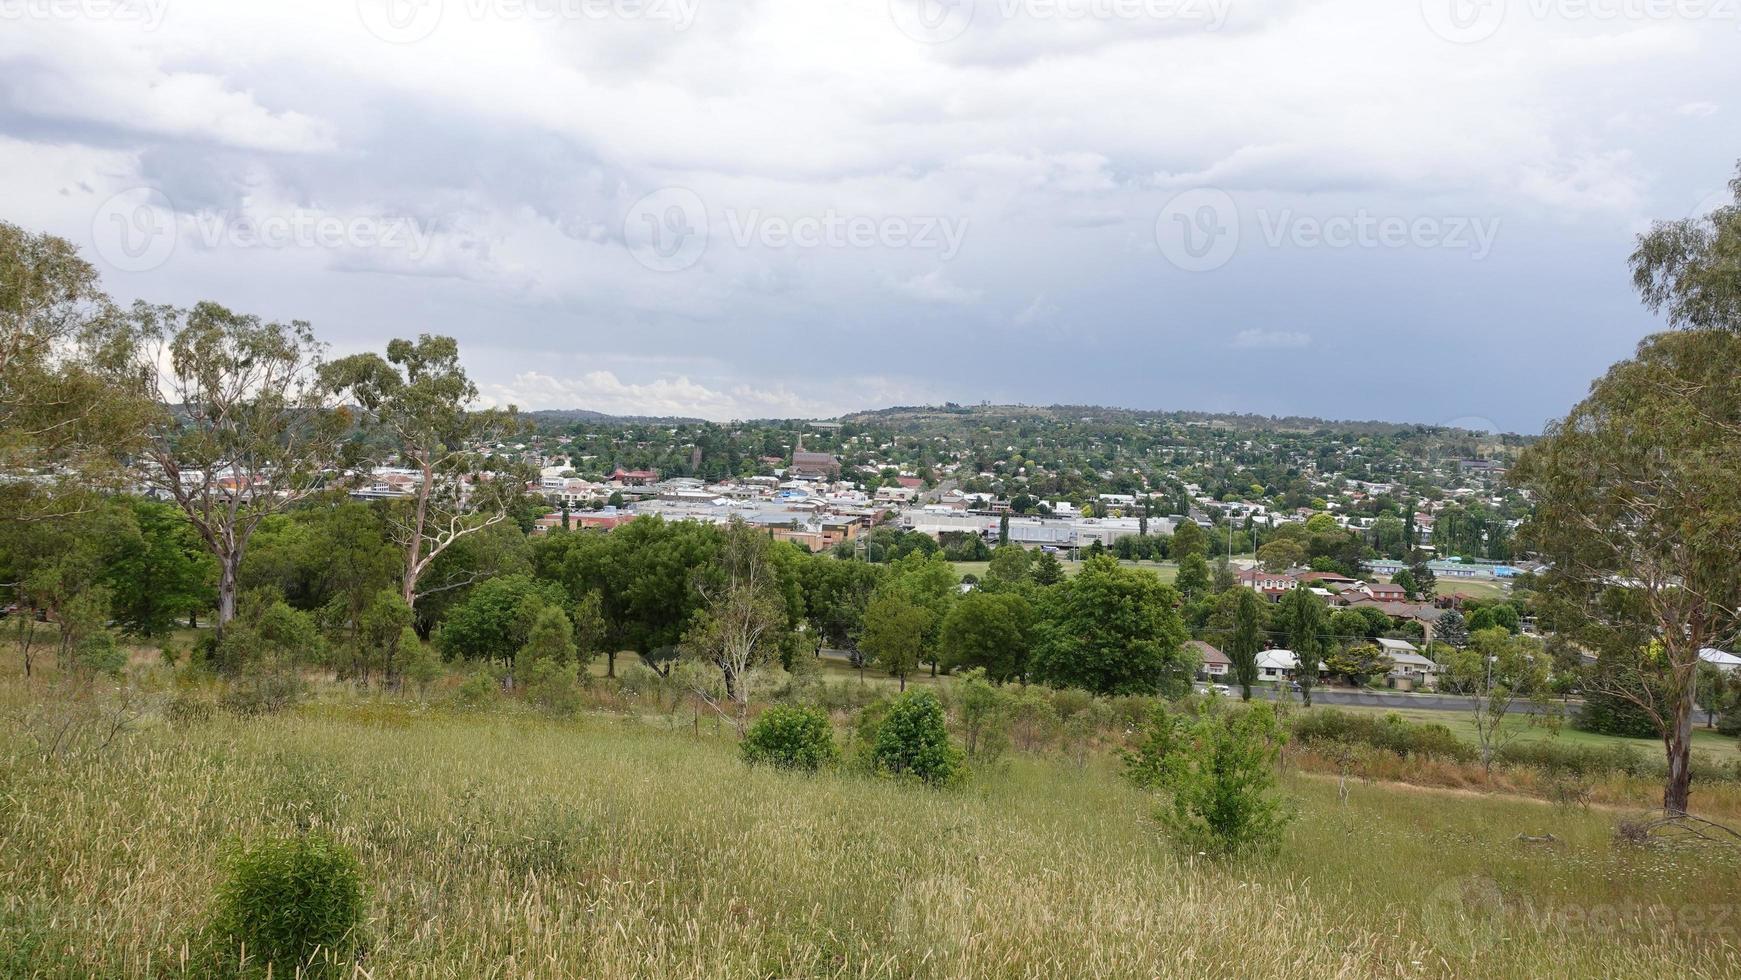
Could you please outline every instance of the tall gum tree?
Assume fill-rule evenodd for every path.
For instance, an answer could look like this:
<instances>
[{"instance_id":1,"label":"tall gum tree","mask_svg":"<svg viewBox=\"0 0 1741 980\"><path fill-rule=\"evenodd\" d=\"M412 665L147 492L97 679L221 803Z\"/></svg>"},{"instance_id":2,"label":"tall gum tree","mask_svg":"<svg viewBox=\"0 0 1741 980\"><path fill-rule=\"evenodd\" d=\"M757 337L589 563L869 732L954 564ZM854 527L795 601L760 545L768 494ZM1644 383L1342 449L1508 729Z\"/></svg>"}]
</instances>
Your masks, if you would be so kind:
<instances>
[{"instance_id":1,"label":"tall gum tree","mask_svg":"<svg viewBox=\"0 0 1741 980\"><path fill-rule=\"evenodd\" d=\"M327 384L363 409L365 427L382 460L395 462L417 473L411 496L388 508L389 533L402 552L401 597L411 607L429 593L470 584L470 579L425 588L424 577L438 557L458 540L508 519L513 501L523 493L523 477L516 472L490 473L484 467L492 446L525 428L516 410L471 410L479 392L460 365L458 345L452 337L424 335L415 340L395 339L388 344L385 358L373 353L356 355L333 362L322 371Z\"/></svg>"},{"instance_id":2,"label":"tall gum tree","mask_svg":"<svg viewBox=\"0 0 1741 980\"><path fill-rule=\"evenodd\" d=\"M285 511L329 487L340 470L350 414L334 407L319 376L322 350L306 322L269 322L206 302L187 309L139 303L133 308L128 334L137 393L153 407L145 423L138 478L181 509L219 565L216 627L220 637L236 615L238 576L251 537L265 517Z\"/></svg>"},{"instance_id":3,"label":"tall gum tree","mask_svg":"<svg viewBox=\"0 0 1741 980\"><path fill-rule=\"evenodd\" d=\"M1733 643L1741 626L1741 491L1736 490L1741 466L1741 177L1730 183L1736 200L1702 219L1660 223L1640 239L1632 260L1634 279L1647 306L1682 329L1645 338L1633 359L1616 364L1591 386L1590 394L1523 454L1511 477L1535 497L1536 511L1524 530L1524 539L1550 565L1542 579L1552 621L1574 639L1601 654L1604 666L1589 679L1604 692L1637 706L1659 732L1669 764L1662 803L1669 813L1687 813L1691 783L1690 756L1700 649Z\"/></svg>"},{"instance_id":4,"label":"tall gum tree","mask_svg":"<svg viewBox=\"0 0 1741 980\"><path fill-rule=\"evenodd\" d=\"M123 355L128 349L124 315L101 290L96 270L65 239L30 232L0 220L0 521L38 521L69 517L93 508L98 491L117 488L124 482L120 460L136 448L146 402L130 396L131 365Z\"/></svg>"}]
</instances>

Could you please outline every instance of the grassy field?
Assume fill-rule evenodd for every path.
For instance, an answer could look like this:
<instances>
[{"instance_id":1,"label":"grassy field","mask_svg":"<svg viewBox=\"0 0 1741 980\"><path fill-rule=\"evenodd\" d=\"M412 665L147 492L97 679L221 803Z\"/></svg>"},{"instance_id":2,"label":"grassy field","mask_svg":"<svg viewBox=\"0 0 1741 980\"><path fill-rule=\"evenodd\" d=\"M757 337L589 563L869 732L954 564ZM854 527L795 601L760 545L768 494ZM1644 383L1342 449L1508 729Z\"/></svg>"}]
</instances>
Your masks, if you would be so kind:
<instances>
[{"instance_id":1,"label":"grassy field","mask_svg":"<svg viewBox=\"0 0 1741 980\"><path fill-rule=\"evenodd\" d=\"M102 749L99 727L42 752L64 712L41 686L0 681L5 727L0 773L0 976L182 976L187 937L209 910L227 842L322 829L358 852L369 883L368 947L358 977L894 977L1741 976L1741 862L1733 852L1616 845L1614 812L1556 808L1532 801L1354 784L1344 805L1331 779L1289 773L1282 785L1298 814L1281 857L1226 866L1176 851L1150 819L1155 801L1118 780L1107 752L1078 762L1024 753L978 769L961 788L938 792L845 773L803 777L744 767L727 732L651 716L594 715L553 721L512 705L476 713L325 688L314 702L277 716L170 722L154 710ZM1516 835L1553 832L1555 845L1522 844Z\"/></svg>"},{"instance_id":2,"label":"grassy field","mask_svg":"<svg viewBox=\"0 0 1741 980\"><path fill-rule=\"evenodd\" d=\"M1599 746L1619 743L1629 746L1653 759L1663 755L1662 743L1655 739L1631 739L1580 731L1564 723L1556 729L1531 724L1527 718L1520 715L1506 720L1505 725L1519 741L1535 741L1553 739L1567 743ZM1476 733L1471 714L1467 712L1424 709L1396 709L1379 707L1335 705L1330 708L1341 711L1383 714L1395 713L1408 721L1419 723L1435 723L1444 725L1466 741L1475 742ZM1741 759L1741 740L1703 728L1703 718L1694 732L1694 752L1722 762Z\"/></svg>"}]
</instances>

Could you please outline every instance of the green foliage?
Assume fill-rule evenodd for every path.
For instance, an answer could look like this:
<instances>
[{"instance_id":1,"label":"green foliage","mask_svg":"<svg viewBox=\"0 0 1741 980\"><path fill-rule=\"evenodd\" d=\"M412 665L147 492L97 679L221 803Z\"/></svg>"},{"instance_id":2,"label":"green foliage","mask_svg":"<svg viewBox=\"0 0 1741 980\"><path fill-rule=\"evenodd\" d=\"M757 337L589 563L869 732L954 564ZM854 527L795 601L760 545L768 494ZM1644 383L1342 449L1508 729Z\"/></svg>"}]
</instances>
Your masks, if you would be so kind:
<instances>
[{"instance_id":1,"label":"green foliage","mask_svg":"<svg viewBox=\"0 0 1741 980\"><path fill-rule=\"evenodd\" d=\"M91 673L118 677L123 673L128 661L126 651L120 647L112 633L102 630L85 637L78 645L75 656L76 663L81 669Z\"/></svg>"},{"instance_id":2,"label":"green foliage","mask_svg":"<svg viewBox=\"0 0 1741 980\"><path fill-rule=\"evenodd\" d=\"M239 963L246 975L272 975L348 976L366 914L362 868L356 857L342 845L316 833L281 839L266 839L232 850L226 861L226 877L217 896L209 931L222 972Z\"/></svg>"},{"instance_id":3,"label":"green foliage","mask_svg":"<svg viewBox=\"0 0 1741 980\"><path fill-rule=\"evenodd\" d=\"M495 704L502 699L501 681L488 669L480 666L469 674L454 692L454 702L459 708L475 710L486 708Z\"/></svg>"},{"instance_id":4,"label":"green foliage","mask_svg":"<svg viewBox=\"0 0 1741 980\"><path fill-rule=\"evenodd\" d=\"M1032 568L1032 553L1019 545L1004 543L998 546L991 555L986 576L988 580L1004 583L1015 583L1029 580ZM1001 520L1007 538L1007 516Z\"/></svg>"},{"instance_id":5,"label":"green foliage","mask_svg":"<svg viewBox=\"0 0 1741 980\"><path fill-rule=\"evenodd\" d=\"M1497 627L1514 634L1519 632L1521 621L1517 609L1509 603L1497 603L1489 605L1484 605L1474 609L1468 618L1468 629L1471 634Z\"/></svg>"},{"instance_id":6,"label":"green foliage","mask_svg":"<svg viewBox=\"0 0 1741 980\"><path fill-rule=\"evenodd\" d=\"M1394 662L1375 644L1355 642L1336 647L1324 660L1324 667L1331 675L1340 677L1357 686L1364 686L1370 681L1387 673L1394 667Z\"/></svg>"},{"instance_id":7,"label":"green foliage","mask_svg":"<svg viewBox=\"0 0 1741 980\"><path fill-rule=\"evenodd\" d=\"M1284 828L1293 817L1276 793L1276 762L1286 736L1269 704L1258 704L1225 711L1205 711L1186 721L1157 711L1144 744L1148 756L1138 755L1136 764L1127 763L1128 778L1159 787L1170 797L1157 816L1181 849L1234 857L1265 854L1279 849Z\"/></svg>"},{"instance_id":8,"label":"green foliage","mask_svg":"<svg viewBox=\"0 0 1741 980\"><path fill-rule=\"evenodd\" d=\"M1000 683L1024 677L1028 668L1035 612L1026 595L1018 591L994 593L975 591L957 600L944 620L938 639L943 664L951 669L981 667L991 680Z\"/></svg>"},{"instance_id":9,"label":"green foliage","mask_svg":"<svg viewBox=\"0 0 1741 980\"><path fill-rule=\"evenodd\" d=\"M1179 566L1174 585L1175 589L1186 598L1194 598L1206 592L1211 584L1211 576L1207 562L1200 552L1190 551L1179 560Z\"/></svg>"},{"instance_id":10,"label":"green foliage","mask_svg":"<svg viewBox=\"0 0 1741 980\"><path fill-rule=\"evenodd\" d=\"M497 660L507 665L526 644L533 625L545 610L552 607L560 608L566 598L557 584L535 580L526 574L493 578L476 586L465 600L450 611L438 634L438 646L446 657L473 660Z\"/></svg>"},{"instance_id":11,"label":"green foliage","mask_svg":"<svg viewBox=\"0 0 1741 980\"><path fill-rule=\"evenodd\" d=\"M870 600L863 618L863 627L858 642L859 649L888 673L901 679L903 689L907 678L918 666L927 633L932 625L933 613L904 594L893 590L882 590Z\"/></svg>"},{"instance_id":12,"label":"green foliage","mask_svg":"<svg viewBox=\"0 0 1741 980\"><path fill-rule=\"evenodd\" d=\"M1108 555L1088 558L1079 574L1051 590L1036 640L1033 661L1033 677L1052 686L1081 688L1097 694L1182 693L1188 689L1195 664L1182 646L1188 637L1177 611L1178 594L1148 571L1123 567Z\"/></svg>"},{"instance_id":13,"label":"green foliage","mask_svg":"<svg viewBox=\"0 0 1741 980\"><path fill-rule=\"evenodd\" d=\"M1011 707L1011 699L1003 689L989 682L985 671L980 668L971 668L960 673L951 695L962 732L965 750L970 758L992 761L1008 748Z\"/></svg>"},{"instance_id":14,"label":"green foliage","mask_svg":"<svg viewBox=\"0 0 1741 980\"><path fill-rule=\"evenodd\" d=\"M573 666L577 658L572 623L560 607L546 606L539 610L516 657L516 665L523 668L537 662L544 661L559 666Z\"/></svg>"},{"instance_id":15,"label":"green foliage","mask_svg":"<svg viewBox=\"0 0 1741 980\"><path fill-rule=\"evenodd\" d=\"M1358 744L1393 753L1399 757L1468 762L1476 760L1477 751L1443 724L1409 722L1393 712L1377 715L1320 708L1298 714L1290 720L1289 729L1295 740L1309 747Z\"/></svg>"},{"instance_id":16,"label":"green foliage","mask_svg":"<svg viewBox=\"0 0 1741 980\"><path fill-rule=\"evenodd\" d=\"M1444 613L1434 625L1434 634L1437 641L1459 648L1468 645L1470 632L1469 625L1461 612L1453 609Z\"/></svg>"},{"instance_id":17,"label":"green foliage","mask_svg":"<svg viewBox=\"0 0 1741 980\"><path fill-rule=\"evenodd\" d=\"M763 764L778 768L813 772L833 764L840 758L828 714L821 708L777 705L765 711L751 724L739 748L744 761L752 765Z\"/></svg>"},{"instance_id":18,"label":"green foliage","mask_svg":"<svg viewBox=\"0 0 1741 980\"><path fill-rule=\"evenodd\" d=\"M402 632L398 648L405 659L404 677L418 687L419 691L426 693L429 686L442 675L442 664L438 655L430 645L421 642L413 628L407 625Z\"/></svg>"},{"instance_id":19,"label":"green foliage","mask_svg":"<svg viewBox=\"0 0 1741 980\"><path fill-rule=\"evenodd\" d=\"M1576 729L1597 734L1629 738L1656 738L1658 731L1655 722L1641 707L1631 700L1616 693L1605 685L1596 685L1585 692L1583 704L1572 716L1571 724Z\"/></svg>"},{"instance_id":20,"label":"green foliage","mask_svg":"<svg viewBox=\"0 0 1741 980\"><path fill-rule=\"evenodd\" d=\"M1257 654L1261 652L1263 645L1262 629L1264 620L1264 611L1261 603L1253 589L1236 588L1232 614L1232 630L1225 648L1234 678L1240 687L1243 700L1250 701L1252 687L1258 680Z\"/></svg>"},{"instance_id":21,"label":"green foliage","mask_svg":"<svg viewBox=\"0 0 1741 980\"><path fill-rule=\"evenodd\" d=\"M873 764L876 771L899 777L910 777L933 786L949 785L961 776L961 751L952 744L948 736L944 710L936 695L930 691L910 691L902 694L894 700L876 728L873 744Z\"/></svg>"},{"instance_id":22,"label":"green foliage","mask_svg":"<svg viewBox=\"0 0 1741 980\"><path fill-rule=\"evenodd\" d=\"M1035 583L1042 586L1050 586L1055 585L1064 579L1065 575L1062 564L1052 552L1042 551L1034 561L1031 573L1032 578Z\"/></svg>"},{"instance_id":23,"label":"green foliage","mask_svg":"<svg viewBox=\"0 0 1741 980\"><path fill-rule=\"evenodd\" d=\"M113 591L113 614L119 628L136 636L155 637L169 632L190 614L210 607L215 601L216 562L204 548L184 516L173 505L137 499L131 503L131 532L120 535L119 552L110 562L106 578Z\"/></svg>"},{"instance_id":24,"label":"green foliage","mask_svg":"<svg viewBox=\"0 0 1741 980\"><path fill-rule=\"evenodd\" d=\"M562 717L571 716L579 711L581 704L581 683L578 666L572 661L541 657L524 662L519 668L527 700L550 714Z\"/></svg>"}]
</instances>

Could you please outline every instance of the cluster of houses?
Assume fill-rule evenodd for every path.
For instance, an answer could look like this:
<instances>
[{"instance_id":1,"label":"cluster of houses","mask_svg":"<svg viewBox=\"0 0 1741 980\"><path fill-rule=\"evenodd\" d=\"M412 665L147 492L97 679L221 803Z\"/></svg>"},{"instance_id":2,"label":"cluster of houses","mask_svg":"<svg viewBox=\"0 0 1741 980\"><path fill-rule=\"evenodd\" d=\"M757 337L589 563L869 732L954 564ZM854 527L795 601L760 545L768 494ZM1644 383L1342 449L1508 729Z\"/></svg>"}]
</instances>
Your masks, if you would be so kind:
<instances>
[{"instance_id":1,"label":"cluster of houses","mask_svg":"<svg viewBox=\"0 0 1741 980\"><path fill-rule=\"evenodd\" d=\"M1384 679L1387 686L1400 691L1430 690L1436 688L1440 672L1439 665L1421 652L1414 644L1402 639L1382 638L1375 641L1392 664ZM1256 659L1259 682L1267 684L1291 683L1296 681L1299 668L1299 657L1291 650L1277 648L1258 652ZM1205 641L1193 640L1188 643L1202 660L1198 678L1213 683L1226 683L1233 677L1231 660L1219 649ZM1320 679L1328 679L1328 673L1320 666Z\"/></svg>"}]
</instances>

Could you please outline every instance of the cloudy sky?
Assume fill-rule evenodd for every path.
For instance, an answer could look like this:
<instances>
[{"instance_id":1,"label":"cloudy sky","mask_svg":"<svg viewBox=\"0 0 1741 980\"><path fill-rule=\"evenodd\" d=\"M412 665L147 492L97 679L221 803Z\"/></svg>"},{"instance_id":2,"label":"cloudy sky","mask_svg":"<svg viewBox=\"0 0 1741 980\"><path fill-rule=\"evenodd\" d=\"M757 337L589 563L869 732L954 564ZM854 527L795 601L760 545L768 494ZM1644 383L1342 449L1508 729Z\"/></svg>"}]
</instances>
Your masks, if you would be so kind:
<instances>
[{"instance_id":1,"label":"cloudy sky","mask_svg":"<svg viewBox=\"0 0 1741 980\"><path fill-rule=\"evenodd\" d=\"M270 317L306 319L342 353L423 331L455 334L488 400L537 407L728 418L809 415L928 401L1060 402L1481 424L1533 433L1656 325L1631 294L1624 260L1649 220L1708 211L1741 157L1741 10L1733 0L298 0L0 0L0 218L79 241L118 298L180 303L209 299Z\"/></svg>"}]
</instances>

